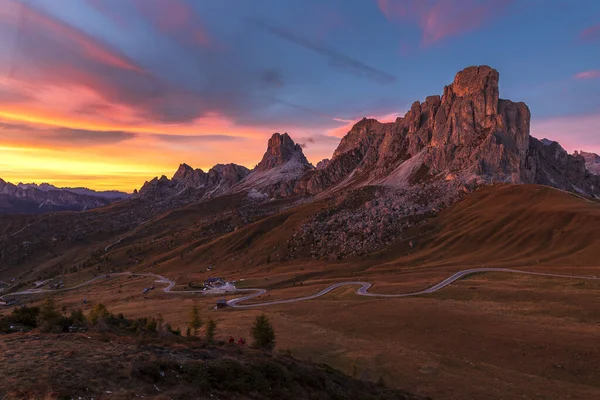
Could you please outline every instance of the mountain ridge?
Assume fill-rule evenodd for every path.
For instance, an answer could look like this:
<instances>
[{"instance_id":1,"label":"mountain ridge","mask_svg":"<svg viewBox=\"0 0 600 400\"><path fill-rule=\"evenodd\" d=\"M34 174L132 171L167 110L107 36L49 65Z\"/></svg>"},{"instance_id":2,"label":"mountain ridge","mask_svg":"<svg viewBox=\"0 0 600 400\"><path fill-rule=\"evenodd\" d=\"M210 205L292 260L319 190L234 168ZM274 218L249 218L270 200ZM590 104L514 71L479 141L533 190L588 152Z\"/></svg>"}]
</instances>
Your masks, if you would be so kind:
<instances>
[{"instance_id":1,"label":"mountain ridge","mask_svg":"<svg viewBox=\"0 0 600 400\"><path fill-rule=\"evenodd\" d=\"M131 196L123 192L115 191L105 191L99 192L85 188L59 188L53 185L45 183L38 185L34 183L25 184L21 182L15 185L0 178L0 213L29 213L33 214L60 211L82 211L107 205L117 201L125 200Z\"/></svg>"},{"instance_id":2,"label":"mountain ridge","mask_svg":"<svg viewBox=\"0 0 600 400\"><path fill-rule=\"evenodd\" d=\"M452 82L444 88L442 95L427 96L424 102L416 101L405 115L392 122L383 123L373 119L364 118L357 122L342 139L331 157L318 163L316 168L308 162L300 147L287 133L271 135L261 161L240 180L232 182L223 193L249 192L252 198L265 199L299 196L314 196L366 185L382 185L402 189L424 181L455 181L456 190L471 190L478 186L501 182L517 184L542 184L594 197L600 197L600 178L595 175L586 158L578 154L570 155L558 143L545 139L541 141L530 136L530 111L527 104L499 98L499 72L485 65L468 67L458 72Z\"/></svg>"}]
</instances>

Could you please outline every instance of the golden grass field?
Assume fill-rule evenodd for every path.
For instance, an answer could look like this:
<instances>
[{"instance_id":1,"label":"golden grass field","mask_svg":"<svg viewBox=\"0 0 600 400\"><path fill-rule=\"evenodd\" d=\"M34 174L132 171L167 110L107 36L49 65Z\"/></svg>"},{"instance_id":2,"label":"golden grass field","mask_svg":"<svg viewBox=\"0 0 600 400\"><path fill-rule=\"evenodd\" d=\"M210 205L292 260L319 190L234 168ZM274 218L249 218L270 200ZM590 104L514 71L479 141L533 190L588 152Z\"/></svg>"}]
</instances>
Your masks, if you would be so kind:
<instances>
[{"instance_id":1,"label":"golden grass field","mask_svg":"<svg viewBox=\"0 0 600 400\"><path fill-rule=\"evenodd\" d=\"M123 313L130 318L161 314L167 323L185 328L192 303L199 303L204 318L211 317L218 322L218 337L248 337L253 318L263 312L273 321L279 350L291 352L297 358L326 363L358 378L377 381L380 377L390 386L438 399L600 399L600 282L499 273L473 275L433 294L401 299L368 298L355 295L354 288L344 287L316 300L250 309L211 310L218 296L165 294L150 278L112 278L94 285L55 295L58 303L68 309L81 308L83 296L91 300L86 309L101 301L114 313ZM373 293L404 293L425 288L462 269L485 266L580 275L600 276L600 205L557 190L536 186L500 186L479 190L427 223L414 250L402 241L381 252L360 259L334 263L317 260L297 260L265 264L258 261L267 253L281 247L301 218L294 214L260 221L192 250L188 257L171 257L150 270L177 281L180 290L189 282L199 282L211 275L205 270L208 262L219 257L216 269L211 274L237 280L244 279L240 286L269 288L271 293L258 301L291 298L315 293L334 282L363 279L374 284ZM141 289L153 283L157 289L144 296ZM296 213L307 213L318 205L306 205ZM83 281L89 277L72 276L71 282ZM235 253L234 258L221 256L229 252Z\"/></svg>"}]
</instances>

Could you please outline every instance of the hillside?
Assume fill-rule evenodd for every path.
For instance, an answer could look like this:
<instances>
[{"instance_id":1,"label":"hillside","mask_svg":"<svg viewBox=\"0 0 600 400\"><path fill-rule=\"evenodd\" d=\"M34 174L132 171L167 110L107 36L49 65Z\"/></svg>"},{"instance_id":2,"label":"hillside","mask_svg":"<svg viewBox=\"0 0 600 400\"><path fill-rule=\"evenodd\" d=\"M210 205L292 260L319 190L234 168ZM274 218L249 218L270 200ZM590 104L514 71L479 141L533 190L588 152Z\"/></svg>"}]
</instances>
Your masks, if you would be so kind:
<instances>
[{"instance_id":1,"label":"hillside","mask_svg":"<svg viewBox=\"0 0 600 400\"><path fill-rule=\"evenodd\" d=\"M417 244L414 254L402 262L415 264L456 265L551 265L572 268L587 266L596 266L600 256L600 202L586 199L576 195L548 187L535 185L500 185L481 189L469 195L462 201L444 211L430 224L432 231Z\"/></svg>"},{"instance_id":2,"label":"hillside","mask_svg":"<svg viewBox=\"0 0 600 400\"><path fill-rule=\"evenodd\" d=\"M174 258L164 264L163 272L187 271L199 264L216 262L235 270L243 266L273 269L272 263L282 262L285 266L311 258L317 263L327 263L332 270L337 263L341 269L329 274L342 273L346 265L380 265L387 270L391 265L432 267L453 265L464 267L485 265L518 267L532 265L558 266L571 268L596 266L600 255L600 204L560 190L538 185L495 185L475 191L453 206L436 214L405 216L407 228L393 237L385 238L391 242L379 250L359 257L355 256L341 260L314 257L317 248L330 255L339 254L339 246L335 238L340 232L335 224L320 223L319 229L304 237L298 235L308 227L312 227L315 216L326 215L330 219L335 219L337 215L355 215L347 220L366 221L357 216L358 211L373 200L375 189L360 196L356 193L335 205L324 201L303 205L264 219L191 250L184 260ZM343 241L353 243L354 237L347 235ZM341 225L348 231L352 221ZM360 240L370 240L364 233Z\"/></svg>"},{"instance_id":3,"label":"hillside","mask_svg":"<svg viewBox=\"0 0 600 400\"><path fill-rule=\"evenodd\" d=\"M202 341L183 338L138 338L118 333L54 334L36 333L0 335L0 363L4 376L0 383L0 397L7 399L35 398L52 399L66 398L127 399L139 397L154 399L337 399L366 399L417 400L426 398L353 379L324 365L317 365L299 361L289 356L275 355L258 350L239 348L235 345L208 346Z\"/></svg>"}]
</instances>

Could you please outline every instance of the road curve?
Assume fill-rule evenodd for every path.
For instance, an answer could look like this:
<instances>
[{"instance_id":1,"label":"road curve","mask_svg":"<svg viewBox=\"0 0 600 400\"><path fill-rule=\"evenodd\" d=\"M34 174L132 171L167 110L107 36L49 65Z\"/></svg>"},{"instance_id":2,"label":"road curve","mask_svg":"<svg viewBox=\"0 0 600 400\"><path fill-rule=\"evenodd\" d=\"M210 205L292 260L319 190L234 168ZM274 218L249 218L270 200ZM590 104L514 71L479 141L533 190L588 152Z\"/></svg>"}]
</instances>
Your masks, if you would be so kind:
<instances>
[{"instance_id":1,"label":"road curve","mask_svg":"<svg viewBox=\"0 0 600 400\"><path fill-rule=\"evenodd\" d=\"M573 279L600 280L600 277L592 276L582 276L535 272L501 268L474 268L460 271L432 286L420 291L397 294L380 294L368 292L373 284L367 282L359 281L349 281L336 283L312 295L302 297L280 300L269 301L247 304L240 304L267 293L266 289L255 288L247 289L237 289L236 293L251 293L245 296L228 300L227 304L234 308L247 308L298 302L315 299L343 286L360 286L356 291L357 295L372 297L389 298L397 298L417 296L436 292L464 277L478 273L501 272ZM101 275L73 287L60 289L31 289L24 291L6 294L6 296L31 295L35 294L59 292L73 290L93 283L99 280L117 276L137 276L152 277L157 279L156 283L160 283L168 285L162 290L166 293L182 294L201 293L206 294L201 290L179 291L171 290L177 283L161 275L150 273L143 273L124 272Z\"/></svg>"},{"instance_id":2,"label":"road curve","mask_svg":"<svg viewBox=\"0 0 600 400\"><path fill-rule=\"evenodd\" d=\"M245 291L253 291L254 293L239 298L235 298L227 302L228 305L235 308L247 308L290 303L314 299L322 296L342 286L360 286L356 291L357 295L373 297L388 298L397 298L417 296L438 291L458 280L469 275L478 273L499 272L517 273L521 274L576 279L600 280L600 278L595 276L581 276L534 272L501 268L475 268L461 271L454 274L440 282L423 290L419 291L399 294L383 294L371 293L368 291L372 285L371 283L359 281L343 282L334 284L312 295L290 299L269 301L249 304L240 304L262 295L268 292L264 289L245 289Z\"/></svg>"}]
</instances>

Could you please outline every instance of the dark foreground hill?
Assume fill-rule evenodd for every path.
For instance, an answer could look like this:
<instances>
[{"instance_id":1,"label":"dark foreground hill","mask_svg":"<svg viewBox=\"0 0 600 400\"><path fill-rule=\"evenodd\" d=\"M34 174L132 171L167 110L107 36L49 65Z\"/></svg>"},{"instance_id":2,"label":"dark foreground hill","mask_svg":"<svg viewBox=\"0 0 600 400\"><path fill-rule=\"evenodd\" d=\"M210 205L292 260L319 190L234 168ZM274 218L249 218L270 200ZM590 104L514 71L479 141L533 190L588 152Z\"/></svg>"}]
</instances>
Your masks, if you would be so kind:
<instances>
[{"instance_id":1,"label":"dark foreground hill","mask_svg":"<svg viewBox=\"0 0 600 400\"><path fill-rule=\"evenodd\" d=\"M351 378L324 365L307 364L285 355L273 355L267 352L225 344L208 346L202 341L183 338L142 338L113 333L55 334L25 333L0 336L0 365L3 377L0 381L0 399L121 399L144 398L167 399L340 399L371 399L424 400L424 398Z\"/></svg>"}]
</instances>

